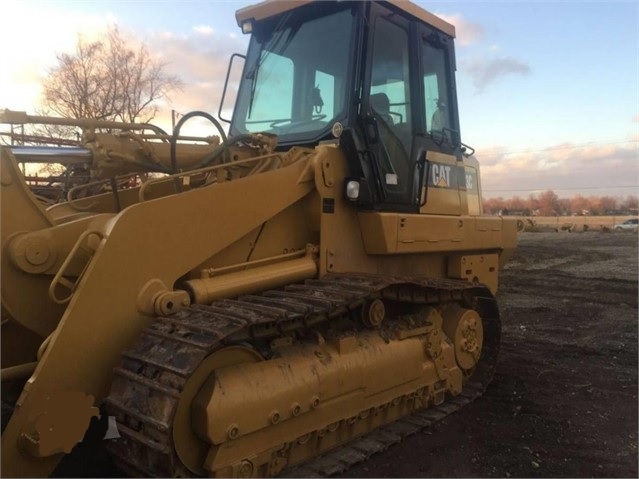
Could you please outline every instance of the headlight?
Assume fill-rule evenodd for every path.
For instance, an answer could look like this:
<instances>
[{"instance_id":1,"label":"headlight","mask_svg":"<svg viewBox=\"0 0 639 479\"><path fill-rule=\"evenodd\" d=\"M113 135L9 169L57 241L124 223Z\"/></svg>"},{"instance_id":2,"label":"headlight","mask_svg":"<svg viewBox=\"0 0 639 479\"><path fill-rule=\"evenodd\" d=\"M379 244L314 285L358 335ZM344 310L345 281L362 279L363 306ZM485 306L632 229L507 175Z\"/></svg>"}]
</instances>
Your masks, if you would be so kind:
<instances>
[{"instance_id":1,"label":"headlight","mask_svg":"<svg viewBox=\"0 0 639 479\"><path fill-rule=\"evenodd\" d=\"M360 188L360 183L357 181L352 180L347 182L346 189L346 196L351 200L356 200L359 198Z\"/></svg>"}]
</instances>

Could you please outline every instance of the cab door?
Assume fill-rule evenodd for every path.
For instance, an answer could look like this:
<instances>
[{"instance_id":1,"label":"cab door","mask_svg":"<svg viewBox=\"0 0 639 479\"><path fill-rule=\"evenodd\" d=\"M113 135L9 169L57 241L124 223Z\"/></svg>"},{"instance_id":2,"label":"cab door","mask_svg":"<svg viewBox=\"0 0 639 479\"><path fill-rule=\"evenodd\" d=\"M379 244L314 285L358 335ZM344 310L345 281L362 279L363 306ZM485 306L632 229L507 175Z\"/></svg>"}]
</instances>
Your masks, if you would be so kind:
<instances>
[{"instance_id":1,"label":"cab door","mask_svg":"<svg viewBox=\"0 0 639 479\"><path fill-rule=\"evenodd\" d=\"M414 120L414 96L412 79L415 75L413 52L410 47L412 27L409 20L378 4L370 4L368 45L365 78L362 99L363 115L375 124L373 128L375 134L370 134L371 128L367 128L369 149L375 162L381 190L380 204L376 205L377 209L387 211L419 211L419 202L416 175L416 160L413 146Z\"/></svg>"},{"instance_id":2,"label":"cab door","mask_svg":"<svg viewBox=\"0 0 639 479\"><path fill-rule=\"evenodd\" d=\"M460 140L454 77L454 50L452 37L411 17L377 4L371 4L363 100L364 115L374 121L376 133L368 145L377 169L381 191L380 201L376 209L384 211L413 212L450 215L458 215L467 209L461 202L465 197L465 174L460 147Z\"/></svg>"}]
</instances>

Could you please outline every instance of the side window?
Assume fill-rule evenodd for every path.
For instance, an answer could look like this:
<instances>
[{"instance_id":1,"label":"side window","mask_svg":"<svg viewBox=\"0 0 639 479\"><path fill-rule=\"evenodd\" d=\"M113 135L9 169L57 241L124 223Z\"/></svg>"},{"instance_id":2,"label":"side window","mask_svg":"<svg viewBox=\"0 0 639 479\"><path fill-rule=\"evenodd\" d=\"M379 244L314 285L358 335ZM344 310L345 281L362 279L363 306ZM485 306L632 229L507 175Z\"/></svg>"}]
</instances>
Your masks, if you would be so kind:
<instances>
[{"instance_id":1,"label":"side window","mask_svg":"<svg viewBox=\"0 0 639 479\"><path fill-rule=\"evenodd\" d=\"M437 75L431 73L424 76L425 107L427 123L429 131L435 128L432 124L436 123L432 120L438 118L435 114L438 109L437 105L439 98L439 88ZM439 130L441 130L440 126Z\"/></svg>"},{"instance_id":2,"label":"side window","mask_svg":"<svg viewBox=\"0 0 639 479\"><path fill-rule=\"evenodd\" d=\"M409 86L402 81L384 84L371 87L371 95L376 95L383 94L388 98L389 102L387 114L390 115L389 123L393 125L404 124L408 122L408 102L405 96Z\"/></svg>"},{"instance_id":3,"label":"side window","mask_svg":"<svg viewBox=\"0 0 639 479\"><path fill-rule=\"evenodd\" d=\"M451 87L448 80L448 71L446 59L446 51L442 48L435 46L427 40L423 43L422 55L423 75L427 132L436 135L443 135L446 129L453 129L452 106L451 108L450 95Z\"/></svg>"},{"instance_id":4,"label":"side window","mask_svg":"<svg viewBox=\"0 0 639 479\"><path fill-rule=\"evenodd\" d=\"M377 106L387 110L381 115L390 115L389 122L393 125L406 125L410 129L411 118L410 113L410 89L408 39L408 32L403 28L381 17L377 18L374 40L374 50L371 77L371 85L370 94L373 98L371 102L373 109ZM375 101L374 98L383 98L384 96L389 100L387 105ZM406 149L410 149L410 144L406 144Z\"/></svg>"},{"instance_id":5,"label":"side window","mask_svg":"<svg viewBox=\"0 0 639 479\"><path fill-rule=\"evenodd\" d=\"M371 112L377 119L382 146L379 158L386 186L398 192L407 191L411 181L410 175L412 171L409 164L409 154L411 149L412 133L410 102L410 83L409 68L408 31L380 16L375 23L371 72L371 84L369 92L369 100Z\"/></svg>"},{"instance_id":6,"label":"side window","mask_svg":"<svg viewBox=\"0 0 639 479\"><path fill-rule=\"evenodd\" d=\"M251 93L252 97L251 106L246 119L246 126L249 131L254 132L267 130L273 121L289 119L292 115L294 76L294 67L292 59L267 51L260 63L257 80L254 84L256 89Z\"/></svg>"}]
</instances>

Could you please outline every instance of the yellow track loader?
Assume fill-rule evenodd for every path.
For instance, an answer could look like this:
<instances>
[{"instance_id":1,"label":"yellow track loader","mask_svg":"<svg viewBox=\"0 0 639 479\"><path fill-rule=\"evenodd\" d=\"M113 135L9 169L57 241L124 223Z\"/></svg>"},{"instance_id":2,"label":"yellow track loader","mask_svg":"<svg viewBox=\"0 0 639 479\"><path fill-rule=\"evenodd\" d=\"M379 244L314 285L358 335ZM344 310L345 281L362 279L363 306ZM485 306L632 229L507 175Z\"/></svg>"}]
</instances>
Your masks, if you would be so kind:
<instances>
[{"instance_id":1,"label":"yellow track loader","mask_svg":"<svg viewBox=\"0 0 639 479\"><path fill-rule=\"evenodd\" d=\"M492 376L499 346L500 322L495 296L499 271L516 247L516 221L482 215L479 163L461 139L455 81L454 27L410 2L272 1L238 10L235 18L244 33L252 35L246 55L235 55L230 64L243 70L227 132L211 114L196 111L183 117L170 135L151 125L44 118L4 110L0 121L9 124L49 123L80 127L82 141L74 146L5 145L1 148L2 450L2 476L49 476L64 455L96 435L119 469L134 476L198 476L259 477L292 474L299 477L334 473L463 406L481 393ZM45 208L29 187L19 164L41 160L80 167L88 176L65 192L67 200ZM217 130L216 138L197 139L179 135L183 124L195 117L207 118Z\"/></svg>"}]
</instances>

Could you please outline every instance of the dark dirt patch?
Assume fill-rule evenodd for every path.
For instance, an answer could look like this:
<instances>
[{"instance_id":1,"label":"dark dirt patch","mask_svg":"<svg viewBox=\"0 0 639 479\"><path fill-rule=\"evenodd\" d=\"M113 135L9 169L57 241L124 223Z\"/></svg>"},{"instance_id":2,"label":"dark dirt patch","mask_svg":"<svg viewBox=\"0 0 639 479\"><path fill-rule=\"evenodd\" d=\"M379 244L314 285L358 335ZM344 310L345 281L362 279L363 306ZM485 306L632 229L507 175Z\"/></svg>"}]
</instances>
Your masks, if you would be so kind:
<instances>
[{"instance_id":1,"label":"dark dirt patch","mask_svg":"<svg viewBox=\"0 0 639 479\"><path fill-rule=\"evenodd\" d=\"M594 233L522 233L516 254L503 272L498 296L503 324L502 348L495 377L484 396L462 410L446 418L427 431L416 434L348 471L340 477L638 477L637 442L638 420L637 393L637 301L638 295L637 262L637 235Z\"/></svg>"}]
</instances>

